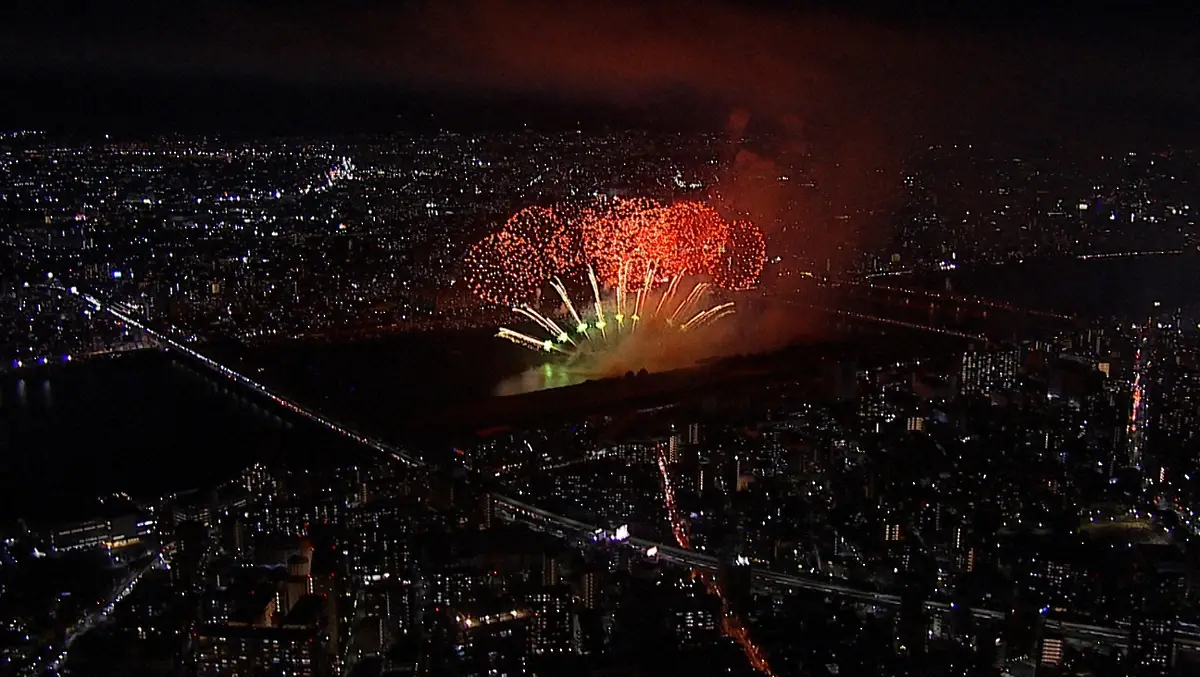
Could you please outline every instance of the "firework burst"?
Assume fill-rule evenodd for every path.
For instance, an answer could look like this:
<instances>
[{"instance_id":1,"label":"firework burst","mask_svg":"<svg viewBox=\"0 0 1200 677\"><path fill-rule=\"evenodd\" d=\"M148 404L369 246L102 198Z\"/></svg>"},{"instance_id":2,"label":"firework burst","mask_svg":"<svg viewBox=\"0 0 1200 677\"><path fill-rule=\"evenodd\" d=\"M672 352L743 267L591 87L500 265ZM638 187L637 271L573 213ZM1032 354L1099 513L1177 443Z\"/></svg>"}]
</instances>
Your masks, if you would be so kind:
<instances>
[{"instance_id":1,"label":"firework burst","mask_svg":"<svg viewBox=\"0 0 1200 677\"><path fill-rule=\"evenodd\" d=\"M565 220L553 208L531 207L522 210L511 216L500 230L487 236L471 248L464 259L462 269L465 280L476 295L492 303L508 305L529 298L531 293L541 286L546 278L571 268L573 264L572 253L578 250Z\"/></svg>"},{"instance_id":2,"label":"firework burst","mask_svg":"<svg viewBox=\"0 0 1200 677\"><path fill-rule=\"evenodd\" d=\"M654 338L698 330L733 314L735 310L733 301L708 306L704 302L711 285L700 281L681 299L678 292L682 276L675 276L665 283L655 283L657 265L653 261L647 265L635 292L627 293L622 286L633 264L626 262L618 266L618 285L603 289L593 268L589 265L587 290L591 292L587 302L576 305L561 279L551 279L549 283L562 303L557 318L525 304L513 306L513 311L539 328L537 334L523 333L507 327L500 328L496 336L535 351L563 354L569 363L594 355L616 353L631 337Z\"/></svg>"},{"instance_id":3,"label":"firework burst","mask_svg":"<svg viewBox=\"0 0 1200 677\"><path fill-rule=\"evenodd\" d=\"M600 309L600 288L615 290L613 316L637 317L652 288L682 277L705 276L718 287L737 290L753 287L758 281L765 258L765 245L761 232L748 221L727 222L710 206L697 202L660 203L649 199L605 198L583 206L530 207L512 216L501 229L472 246L463 262L463 278L477 296L491 303L520 306L536 300L547 279L586 277L593 288L592 306L603 325L594 327L601 335L607 334L607 323Z\"/></svg>"}]
</instances>

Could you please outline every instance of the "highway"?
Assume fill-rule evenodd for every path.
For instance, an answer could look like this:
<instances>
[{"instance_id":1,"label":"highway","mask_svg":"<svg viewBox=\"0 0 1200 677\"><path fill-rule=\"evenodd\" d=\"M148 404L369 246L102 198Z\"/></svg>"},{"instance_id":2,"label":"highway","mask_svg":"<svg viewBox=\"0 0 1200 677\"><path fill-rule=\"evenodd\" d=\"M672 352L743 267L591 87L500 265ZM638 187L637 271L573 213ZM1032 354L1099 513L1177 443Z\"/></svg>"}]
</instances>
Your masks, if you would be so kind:
<instances>
[{"instance_id":1,"label":"highway","mask_svg":"<svg viewBox=\"0 0 1200 677\"><path fill-rule=\"evenodd\" d=\"M143 566L130 572L120 585L114 588L114 592L103 606L88 613L75 622L67 631L56 653L52 656L46 655L40 656L24 670L23 674L34 675L44 672L56 675L74 642L105 620L119 602L129 594L149 571L168 566L164 550Z\"/></svg>"},{"instance_id":2,"label":"highway","mask_svg":"<svg viewBox=\"0 0 1200 677\"><path fill-rule=\"evenodd\" d=\"M1131 391L1131 405L1127 431L1127 462L1132 467L1142 469L1143 465L1144 432L1148 421L1146 409L1149 400L1146 394L1146 387L1149 382L1148 372L1150 360L1151 323L1149 319L1140 329L1140 335L1134 358L1134 378Z\"/></svg>"},{"instance_id":3,"label":"highway","mask_svg":"<svg viewBox=\"0 0 1200 677\"><path fill-rule=\"evenodd\" d=\"M284 408L339 434L411 467L421 467L427 465L414 454L377 439L359 433L279 394L263 385L147 326L119 307L102 303L90 295L82 294L82 298L98 311L107 312L120 321L141 330L167 348L198 361L223 376L267 397ZM802 590L840 597L875 606L899 606L899 596L865 590L823 578L760 570L755 570L755 579L760 590ZM544 510L497 492L489 492L494 504L510 519L562 535L597 533L609 528L583 522ZM666 561L701 570L716 571L720 565L716 556L685 550L672 544L631 537L628 544L645 552L651 548L657 548L658 557ZM1119 628L1048 619L1045 626L1061 631L1068 638L1091 642L1101 641L1121 645L1127 641L1128 631ZM1193 650L1200 649L1200 629L1189 628L1178 640L1180 645ZM972 607L972 614L979 618L1002 620L1007 615L1002 611ZM925 604L930 610L943 612L952 608L948 603L931 601Z\"/></svg>"}]
</instances>

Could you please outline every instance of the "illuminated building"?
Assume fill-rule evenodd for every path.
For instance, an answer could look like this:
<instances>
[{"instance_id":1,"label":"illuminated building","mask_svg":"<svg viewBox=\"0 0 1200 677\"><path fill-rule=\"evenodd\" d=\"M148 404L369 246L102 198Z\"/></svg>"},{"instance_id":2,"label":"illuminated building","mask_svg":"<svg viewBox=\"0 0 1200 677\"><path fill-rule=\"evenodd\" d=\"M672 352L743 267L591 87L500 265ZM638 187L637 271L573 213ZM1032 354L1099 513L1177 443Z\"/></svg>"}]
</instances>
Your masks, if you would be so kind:
<instances>
[{"instance_id":1,"label":"illuminated building","mask_svg":"<svg viewBox=\"0 0 1200 677\"><path fill-rule=\"evenodd\" d=\"M72 523L55 529L50 533L52 546L57 550L65 551L99 547L110 549L119 549L139 544L153 533L155 528L155 519L138 513L109 518L99 518Z\"/></svg>"},{"instance_id":2,"label":"illuminated building","mask_svg":"<svg viewBox=\"0 0 1200 677\"><path fill-rule=\"evenodd\" d=\"M1042 638L1037 674L1048 674L1052 671L1057 669L1062 663L1064 655L1064 641L1062 637L1058 636L1047 635Z\"/></svg>"},{"instance_id":3,"label":"illuminated building","mask_svg":"<svg viewBox=\"0 0 1200 677\"><path fill-rule=\"evenodd\" d=\"M429 604L436 606L445 607L459 605L472 600L476 592L486 584L486 577L483 571L477 568L465 565L458 565L433 572L426 578L426 598Z\"/></svg>"},{"instance_id":4,"label":"illuminated building","mask_svg":"<svg viewBox=\"0 0 1200 677\"><path fill-rule=\"evenodd\" d=\"M495 515L495 505L490 494L484 491L479 498L479 506L478 527L482 530L491 529L493 524Z\"/></svg>"},{"instance_id":5,"label":"illuminated building","mask_svg":"<svg viewBox=\"0 0 1200 677\"><path fill-rule=\"evenodd\" d=\"M696 471L696 491L700 493L712 486L713 478L713 473L712 464L706 460L702 460L698 465Z\"/></svg>"},{"instance_id":6,"label":"illuminated building","mask_svg":"<svg viewBox=\"0 0 1200 677\"><path fill-rule=\"evenodd\" d=\"M698 648L710 645L718 638L718 628L717 615L710 609L697 606L695 608L679 609L674 612L673 621L673 630L681 649Z\"/></svg>"},{"instance_id":7,"label":"illuminated building","mask_svg":"<svg viewBox=\"0 0 1200 677\"><path fill-rule=\"evenodd\" d=\"M261 463L256 463L245 470L241 477L241 483L243 487L249 495L268 495L276 489L276 483L274 478L265 465Z\"/></svg>"},{"instance_id":8,"label":"illuminated building","mask_svg":"<svg viewBox=\"0 0 1200 677\"><path fill-rule=\"evenodd\" d=\"M969 541L969 534L965 528L961 527L955 527L952 531L950 545L955 567L960 571L971 572L975 570L975 551Z\"/></svg>"},{"instance_id":9,"label":"illuminated building","mask_svg":"<svg viewBox=\"0 0 1200 677\"><path fill-rule=\"evenodd\" d=\"M559 568L557 560L550 554L544 553L542 557L542 566L541 571L542 585L546 587L558 585L559 581Z\"/></svg>"},{"instance_id":10,"label":"illuminated building","mask_svg":"<svg viewBox=\"0 0 1200 677\"><path fill-rule=\"evenodd\" d=\"M364 600L370 612L380 618L386 625L389 634L406 635L415 631L414 611L416 604L414 587L406 581L390 580L374 585L364 593Z\"/></svg>"},{"instance_id":11,"label":"illuminated building","mask_svg":"<svg viewBox=\"0 0 1200 677\"><path fill-rule=\"evenodd\" d=\"M654 463L657 456L656 448L656 444L647 442L643 443L629 443L617 445L614 450L617 454L625 459L629 464L650 464Z\"/></svg>"},{"instance_id":12,"label":"illuminated building","mask_svg":"<svg viewBox=\"0 0 1200 677\"><path fill-rule=\"evenodd\" d=\"M580 596L580 601L583 608L587 610L595 610L600 607L601 587L601 573L596 570L589 570L584 572L581 583Z\"/></svg>"},{"instance_id":13,"label":"illuminated building","mask_svg":"<svg viewBox=\"0 0 1200 677\"><path fill-rule=\"evenodd\" d=\"M463 677L516 677L527 674L529 647L529 623L534 612L527 608L495 608L473 605L450 609L442 618L437 635L448 644L442 663L435 673Z\"/></svg>"},{"instance_id":14,"label":"illuminated building","mask_svg":"<svg viewBox=\"0 0 1200 677\"><path fill-rule=\"evenodd\" d=\"M748 559L731 552L721 557L717 576L723 590L730 609L739 614L750 604L753 581L753 569Z\"/></svg>"},{"instance_id":15,"label":"illuminated building","mask_svg":"<svg viewBox=\"0 0 1200 677\"><path fill-rule=\"evenodd\" d=\"M962 355L959 373L959 392L964 395L975 394L987 394L1010 389L1014 387L1019 365L1019 351L1014 348L991 351L968 351Z\"/></svg>"},{"instance_id":16,"label":"illuminated building","mask_svg":"<svg viewBox=\"0 0 1200 677\"><path fill-rule=\"evenodd\" d=\"M1052 609L1058 612L1075 609L1080 597L1077 581L1083 578L1065 561L1057 561L1039 555L1031 563L1030 578L1030 587L1041 595L1044 603Z\"/></svg>"},{"instance_id":17,"label":"illuminated building","mask_svg":"<svg viewBox=\"0 0 1200 677\"><path fill-rule=\"evenodd\" d=\"M573 638L573 618L570 607L570 591L568 586L556 585L542 588L530 594L528 599L533 613L528 622L528 633L530 653L534 655L559 654L572 653L575 648Z\"/></svg>"},{"instance_id":18,"label":"illuminated building","mask_svg":"<svg viewBox=\"0 0 1200 677\"><path fill-rule=\"evenodd\" d=\"M1176 659L1176 637L1180 621L1179 617L1181 602L1185 599L1187 592L1186 578L1182 571L1161 566L1155 571L1146 573L1146 579L1141 581L1141 592L1130 628L1129 641L1129 669L1127 673L1131 677L1170 677L1177 674Z\"/></svg>"},{"instance_id":19,"label":"illuminated building","mask_svg":"<svg viewBox=\"0 0 1200 677\"><path fill-rule=\"evenodd\" d=\"M274 626L270 624L276 600L268 597L262 611L246 622L202 625L195 633L196 674L200 677L270 673L301 677L322 677L333 674L335 651L324 598L312 594L294 604L290 612Z\"/></svg>"},{"instance_id":20,"label":"illuminated building","mask_svg":"<svg viewBox=\"0 0 1200 677\"><path fill-rule=\"evenodd\" d=\"M325 638L322 629L315 627L283 627L279 628L220 625L200 627L195 637L196 675L200 677L225 677L233 675L265 674L272 669L277 674L299 677L323 677L331 674L326 657Z\"/></svg>"}]
</instances>

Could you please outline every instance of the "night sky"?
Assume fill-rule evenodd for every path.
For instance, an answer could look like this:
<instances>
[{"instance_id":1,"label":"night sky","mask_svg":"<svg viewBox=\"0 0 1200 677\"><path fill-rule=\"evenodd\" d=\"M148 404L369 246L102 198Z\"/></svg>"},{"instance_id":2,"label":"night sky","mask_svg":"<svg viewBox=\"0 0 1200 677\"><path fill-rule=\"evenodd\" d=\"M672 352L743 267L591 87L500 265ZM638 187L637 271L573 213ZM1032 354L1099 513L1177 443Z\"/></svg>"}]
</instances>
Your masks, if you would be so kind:
<instances>
[{"instance_id":1,"label":"night sky","mask_svg":"<svg viewBox=\"0 0 1200 677\"><path fill-rule=\"evenodd\" d=\"M0 11L0 82L6 94L0 108L0 127L139 133L168 131L343 132L437 126L487 128L531 124L541 127L645 126L672 129L722 129L733 110L750 111L757 124L804 128L812 136L929 138L962 134L975 138L1090 139L1161 143L1194 139L1200 114L1200 15L1138 8L1141 3L989 2L519 2L499 0L440 0L433 2L310 2L306 0L184 3L72 3L51 1L10 3Z\"/></svg>"}]
</instances>

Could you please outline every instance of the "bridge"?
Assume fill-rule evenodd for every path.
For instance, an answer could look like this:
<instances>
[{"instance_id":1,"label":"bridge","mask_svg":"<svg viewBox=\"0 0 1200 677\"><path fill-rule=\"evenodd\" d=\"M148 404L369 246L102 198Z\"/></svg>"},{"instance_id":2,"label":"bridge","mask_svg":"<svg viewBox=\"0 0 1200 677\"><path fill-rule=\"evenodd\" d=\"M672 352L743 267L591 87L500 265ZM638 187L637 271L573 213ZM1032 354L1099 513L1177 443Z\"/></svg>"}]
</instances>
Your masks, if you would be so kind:
<instances>
[{"instance_id":1,"label":"bridge","mask_svg":"<svg viewBox=\"0 0 1200 677\"><path fill-rule=\"evenodd\" d=\"M324 428L409 467L427 467L427 463L413 453L355 430L287 398L268 387L204 355L143 323L119 305L102 302L91 295L80 294L81 298L97 311L107 313L119 321L140 330L167 349L197 361L216 373L269 399L284 408ZM899 607L900 596L860 588L833 580L807 575L793 574L757 569L752 576L757 590L768 592L801 590L841 598L876 607ZM538 529L564 535L597 533L605 528L542 509L495 491L489 493L490 499L505 518L524 523ZM628 545L644 552L654 548L662 560L706 572L717 572L721 563L715 555L684 549L675 545L643 538L629 538ZM1124 628L1095 625L1047 618L1044 627L1063 633L1066 637L1080 641L1101 642L1125 646L1129 632ZM1177 640L1181 647L1200 651L1200 627L1184 626ZM974 606L970 612L979 619L1004 620L1006 612ZM926 609L937 612L954 610L954 604L938 601L927 601Z\"/></svg>"},{"instance_id":2,"label":"bridge","mask_svg":"<svg viewBox=\"0 0 1200 677\"><path fill-rule=\"evenodd\" d=\"M962 339L979 344L1010 341L1019 336L1049 336L1059 331L1077 326L1079 318L1069 315L1018 306L1014 304L947 292L878 284L870 281L843 280L818 282L807 293L787 295L786 301L795 304L803 304L836 317L908 329Z\"/></svg>"}]
</instances>

